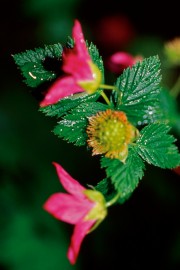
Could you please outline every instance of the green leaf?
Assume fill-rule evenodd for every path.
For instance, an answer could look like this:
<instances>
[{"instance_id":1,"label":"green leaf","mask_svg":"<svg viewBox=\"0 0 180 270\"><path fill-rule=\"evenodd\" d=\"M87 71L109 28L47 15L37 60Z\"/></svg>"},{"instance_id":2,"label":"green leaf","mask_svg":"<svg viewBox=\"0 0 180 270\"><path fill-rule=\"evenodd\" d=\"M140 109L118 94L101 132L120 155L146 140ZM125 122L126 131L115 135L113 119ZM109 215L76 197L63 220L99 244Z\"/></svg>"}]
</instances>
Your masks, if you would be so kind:
<instances>
[{"instance_id":1,"label":"green leaf","mask_svg":"<svg viewBox=\"0 0 180 270\"><path fill-rule=\"evenodd\" d=\"M88 102L86 103L84 102L70 111L69 114L65 115L55 128L54 133L59 136L58 137L62 138L67 141L73 143L78 146L85 145L86 143L87 138L86 129L88 122L88 117L94 115L98 112L106 110L108 107L107 105L97 102Z\"/></svg>"},{"instance_id":2,"label":"green leaf","mask_svg":"<svg viewBox=\"0 0 180 270\"><path fill-rule=\"evenodd\" d=\"M76 94L73 96L68 97L60 100L58 103L40 108L39 110L47 115L47 116L54 117L54 116L59 117L63 116L65 113L72 109L76 107L80 104L84 102L86 103L88 102L92 102L96 101L99 97L100 95L100 91L99 93L98 91L91 95L85 94L87 93Z\"/></svg>"},{"instance_id":3,"label":"green leaf","mask_svg":"<svg viewBox=\"0 0 180 270\"><path fill-rule=\"evenodd\" d=\"M141 125L151 123L160 118L159 111L159 96L161 89L159 86L161 80L160 71L160 62L158 56L154 56L144 59L143 61L139 62L132 66L132 68L127 68L119 78L117 79L116 86L118 90L116 98L116 103L117 109L125 112L130 122L135 125Z\"/></svg>"},{"instance_id":4,"label":"green leaf","mask_svg":"<svg viewBox=\"0 0 180 270\"><path fill-rule=\"evenodd\" d=\"M136 146L138 154L147 162L156 166L158 166L162 168L174 168L179 165L180 165L180 154L178 153L178 149L175 144L173 144L176 140L172 135L168 134L166 134L170 131L170 127L165 124L159 123L155 123L147 126L142 129L140 133L140 136L136 142Z\"/></svg>"},{"instance_id":5,"label":"green leaf","mask_svg":"<svg viewBox=\"0 0 180 270\"><path fill-rule=\"evenodd\" d=\"M110 178L106 178L102 180L95 186L95 189L101 192L104 196L107 202L111 200L117 195L117 191L115 189L113 184L112 183ZM122 204L130 197L132 193L128 193L130 194L126 194L128 195L118 199L116 203Z\"/></svg>"},{"instance_id":6,"label":"green leaf","mask_svg":"<svg viewBox=\"0 0 180 270\"><path fill-rule=\"evenodd\" d=\"M66 45L65 43L66 48L68 48L72 49L74 46L74 41L72 37L68 36L67 38Z\"/></svg>"},{"instance_id":7,"label":"green leaf","mask_svg":"<svg viewBox=\"0 0 180 270\"><path fill-rule=\"evenodd\" d=\"M160 107L163 115L162 120L163 120L169 123L169 124L177 134L179 137L180 135L180 114L178 108L178 103L175 97L172 95L170 90L163 88L163 89L160 96Z\"/></svg>"},{"instance_id":8,"label":"green leaf","mask_svg":"<svg viewBox=\"0 0 180 270\"><path fill-rule=\"evenodd\" d=\"M170 90L163 88L160 95L160 107L163 113L163 118L162 120L170 122L171 126L173 125L176 120L177 116L178 118L178 113L176 99L171 95Z\"/></svg>"},{"instance_id":9,"label":"green leaf","mask_svg":"<svg viewBox=\"0 0 180 270\"><path fill-rule=\"evenodd\" d=\"M95 186L95 189L101 192L104 196L107 202L108 201L112 199L112 198L116 196L117 192L114 188L114 186L111 181L110 178L106 178L102 180Z\"/></svg>"},{"instance_id":10,"label":"green leaf","mask_svg":"<svg viewBox=\"0 0 180 270\"><path fill-rule=\"evenodd\" d=\"M127 199L138 185L140 179L141 180L144 174L143 170L145 169L144 163L137 153L132 147L129 151L129 154L125 164L120 161L120 160L116 159L102 158L101 163L102 168L106 168L106 171L107 177L111 178L111 180L116 190L117 191L121 194L120 198L123 199Z\"/></svg>"},{"instance_id":11,"label":"green leaf","mask_svg":"<svg viewBox=\"0 0 180 270\"><path fill-rule=\"evenodd\" d=\"M88 47L89 53L91 57L93 62L97 65L102 74L102 81L104 81L104 69L102 57L99 54L99 52L96 46L91 42L89 46Z\"/></svg>"},{"instance_id":12,"label":"green leaf","mask_svg":"<svg viewBox=\"0 0 180 270\"><path fill-rule=\"evenodd\" d=\"M52 70L47 70L44 66L44 60L48 58L53 60L55 59L60 63L62 52L63 49L61 44L57 43L59 44L45 46L44 48L36 48L33 50L28 50L24 52L13 55L14 60L21 72L25 80L24 80L27 85L31 87L36 87L45 81L54 79L56 76L52 66Z\"/></svg>"}]
</instances>

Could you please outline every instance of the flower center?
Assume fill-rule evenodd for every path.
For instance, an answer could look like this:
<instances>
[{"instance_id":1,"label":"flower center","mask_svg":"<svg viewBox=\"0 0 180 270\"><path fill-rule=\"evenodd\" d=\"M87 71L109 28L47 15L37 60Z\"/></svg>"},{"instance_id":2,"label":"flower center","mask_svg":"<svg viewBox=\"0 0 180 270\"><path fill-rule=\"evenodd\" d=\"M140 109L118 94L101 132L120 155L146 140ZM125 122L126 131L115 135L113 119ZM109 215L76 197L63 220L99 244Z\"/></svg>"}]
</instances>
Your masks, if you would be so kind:
<instances>
[{"instance_id":1,"label":"flower center","mask_svg":"<svg viewBox=\"0 0 180 270\"><path fill-rule=\"evenodd\" d=\"M106 148L109 150L114 150L118 147L122 145L122 144L125 140L125 136L126 130L125 124L117 119L113 118L115 119L108 119L102 123L97 126L96 134L100 144L106 145Z\"/></svg>"},{"instance_id":2,"label":"flower center","mask_svg":"<svg viewBox=\"0 0 180 270\"><path fill-rule=\"evenodd\" d=\"M92 76L92 80L88 80L78 81L78 83L88 94L92 94L98 89L100 85L102 80L102 76L101 72L97 66L91 61L88 61L89 66L91 70Z\"/></svg>"},{"instance_id":3,"label":"flower center","mask_svg":"<svg viewBox=\"0 0 180 270\"><path fill-rule=\"evenodd\" d=\"M126 116L124 112L118 111L113 111L109 109L107 111L101 112L94 116L90 117L89 124L87 128L88 140L88 145L93 148L93 155L103 154L107 157L113 158L117 158L124 162L126 160L128 153L128 144L134 140L137 137L138 133L137 129L129 123Z\"/></svg>"},{"instance_id":4,"label":"flower center","mask_svg":"<svg viewBox=\"0 0 180 270\"><path fill-rule=\"evenodd\" d=\"M95 220L96 222L93 226L89 232L90 232L96 228L102 221L106 216L107 215L107 211L106 202L104 197L102 193L96 190L85 189L87 190L83 191L87 198L95 203L93 208L90 211L85 217L84 219L85 221L90 220Z\"/></svg>"}]
</instances>

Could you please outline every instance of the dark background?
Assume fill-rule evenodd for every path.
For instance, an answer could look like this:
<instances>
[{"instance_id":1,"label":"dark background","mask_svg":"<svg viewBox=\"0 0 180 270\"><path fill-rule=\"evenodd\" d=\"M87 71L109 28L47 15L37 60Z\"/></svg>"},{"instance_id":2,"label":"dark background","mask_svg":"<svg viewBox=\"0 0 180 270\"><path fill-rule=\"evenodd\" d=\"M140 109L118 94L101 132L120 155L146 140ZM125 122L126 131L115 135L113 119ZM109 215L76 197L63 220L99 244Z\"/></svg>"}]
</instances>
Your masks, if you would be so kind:
<instances>
[{"instance_id":1,"label":"dark background","mask_svg":"<svg viewBox=\"0 0 180 270\"><path fill-rule=\"evenodd\" d=\"M66 254L72 229L70 225L62 223L54 219L42 209L42 205L51 194L61 190L55 171L51 163L55 161L60 163L75 178L85 185L87 183L97 183L101 178L102 173L99 167L98 159L91 157L84 148L77 148L59 139L51 132L56 121L41 114L38 110L38 102L32 96L28 87L23 83L21 75L13 60L12 55L30 49L58 42L64 43L71 30L75 18L79 19L82 25L86 39L95 43L104 59L117 50L123 50L146 57L156 54L162 55L163 46L164 42L180 35L179 22L179 11L174 1L157 5L157 1L145 2L129 2L112 0L107 3L100 3L94 0L89 1L71 0L20 0L16 1L4 1L1 7L0 25L1 29L0 58L1 71L0 112L0 211L1 215L0 224L0 270L56 270L81 269L85 270L94 269L157 269L172 270L180 268L180 223L179 219L180 193L179 175L170 170L162 170L148 165L144 177L128 201L121 205L117 205L110 208L106 220L91 234L86 237L82 246L77 265L72 267L66 258ZM169 83L168 79L163 77L163 83Z\"/></svg>"}]
</instances>

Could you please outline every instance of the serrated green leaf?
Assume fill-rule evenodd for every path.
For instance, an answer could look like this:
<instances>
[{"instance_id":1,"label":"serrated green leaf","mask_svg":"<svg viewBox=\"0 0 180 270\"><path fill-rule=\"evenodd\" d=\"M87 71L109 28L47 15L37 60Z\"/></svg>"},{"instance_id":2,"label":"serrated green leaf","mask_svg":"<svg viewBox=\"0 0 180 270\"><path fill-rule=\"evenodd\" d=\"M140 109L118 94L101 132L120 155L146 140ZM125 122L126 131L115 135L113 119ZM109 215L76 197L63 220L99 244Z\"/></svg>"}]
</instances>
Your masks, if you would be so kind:
<instances>
[{"instance_id":1,"label":"serrated green leaf","mask_svg":"<svg viewBox=\"0 0 180 270\"><path fill-rule=\"evenodd\" d=\"M104 80L104 67L102 58L99 54L99 52L96 46L91 42L88 48L90 56L91 56L92 60L94 63L95 64L97 65L102 74L102 83Z\"/></svg>"},{"instance_id":2,"label":"serrated green leaf","mask_svg":"<svg viewBox=\"0 0 180 270\"><path fill-rule=\"evenodd\" d=\"M165 124L159 123L155 123L147 126L142 129L140 133L140 136L136 142L136 146L138 154L140 155L142 159L143 159L150 164L161 167L162 168L174 168L179 165L180 165L180 154L178 153L178 149L175 144L172 144L176 141L175 139L172 135L168 134L166 134L170 131L170 127Z\"/></svg>"},{"instance_id":3,"label":"serrated green leaf","mask_svg":"<svg viewBox=\"0 0 180 270\"><path fill-rule=\"evenodd\" d=\"M74 47L74 41L72 37L68 36L67 38L66 45L65 44L66 48L70 48L70 49Z\"/></svg>"},{"instance_id":4,"label":"serrated green leaf","mask_svg":"<svg viewBox=\"0 0 180 270\"><path fill-rule=\"evenodd\" d=\"M144 60L140 62L138 62L131 68L127 68L123 73L118 79L116 85L121 93L122 91L121 103L125 105L130 105L138 103L139 105L140 100L144 99L146 100L148 99L147 95L149 96L152 92L156 91L160 92L158 87L161 80L160 71L160 63L158 55L144 59Z\"/></svg>"},{"instance_id":5,"label":"serrated green leaf","mask_svg":"<svg viewBox=\"0 0 180 270\"><path fill-rule=\"evenodd\" d=\"M144 174L143 170L146 169L142 160L134 149L130 149L128 157L125 164L120 161L120 160L116 159L102 158L101 162L101 166L106 169L106 171L107 177L111 178L111 180L116 190L117 191L121 194L120 198L123 199L128 198L137 186L139 182L142 178Z\"/></svg>"},{"instance_id":6,"label":"serrated green leaf","mask_svg":"<svg viewBox=\"0 0 180 270\"><path fill-rule=\"evenodd\" d=\"M114 186L111 181L110 178L106 178L102 180L95 186L95 189L101 192L104 196L107 202L108 201L112 199L112 198L116 196L117 192L114 188Z\"/></svg>"},{"instance_id":7,"label":"serrated green leaf","mask_svg":"<svg viewBox=\"0 0 180 270\"><path fill-rule=\"evenodd\" d=\"M73 96L68 97L60 100L58 103L40 108L39 110L44 113L48 116L52 117L56 116L57 117L61 117L67 112L72 109L76 107L80 104L84 102L86 103L88 102L92 102L96 101L99 97L100 95L100 91L99 93L98 91L91 95L89 95L85 93L77 94Z\"/></svg>"},{"instance_id":8,"label":"serrated green leaf","mask_svg":"<svg viewBox=\"0 0 180 270\"><path fill-rule=\"evenodd\" d=\"M95 186L95 189L101 192L104 196L107 202L111 200L117 195L117 191L115 189L113 184L112 183L110 178L106 178L102 180ZM120 198L115 202L121 204L122 204L130 197L132 193L128 193L130 194L127 194L127 196Z\"/></svg>"},{"instance_id":9,"label":"serrated green leaf","mask_svg":"<svg viewBox=\"0 0 180 270\"><path fill-rule=\"evenodd\" d=\"M163 115L164 119L163 120L170 122L172 124L173 124L176 118L178 113L177 110L177 103L175 98L171 95L170 90L163 88L163 90L161 92L160 96L161 110L163 111Z\"/></svg>"},{"instance_id":10,"label":"serrated green leaf","mask_svg":"<svg viewBox=\"0 0 180 270\"><path fill-rule=\"evenodd\" d=\"M62 49L62 45L58 43L59 44L50 45L46 46L43 48L36 48L33 50L28 50L24 52L13 55L14 60L21 72L25 80L24 80L27 85L31 87L36 87L45 81L54 79L56 76L55 72L52 70L46 70L43 64L46 58L55 59L55 58L60 62L61 57L63 48Z\"/></svg>"},{"instance_id":11,"label":"serrated green leaf","mask_svg":"<svg viewBox=\"0 0 180 270\"><path fill-rule=\"evenodd\" d=\"M160 99L156 94L156 97L153 101L153 95L152 93L151 100L152 101L149 101L145 102L130 106L122 105L118 106L118 110L125 112L130 123L131 123L135 126L140 126L152 123L159 120L163 119L163 113L160 107L159 100Z\"/></svg>"},{"instance_id":12,"label":"serrated green leaf","mask_svg":"<svg viewBox=\"0 0 180 270\"><path fill-rule=\"evenodd\" d=\"M178 103L176 98L172 95L171 96L171 91L163 88L163 89L160 95L160 106L162 113L163 116L162 119L163 120L169 123L169 125L171 125L173 129L177 134L179 137L180 135L180 114L178 108Z\"/></svg>"},{"instance_id":13,"label":"serrated green leaf","mask_svg":"<svg viewBox=\"0 0 180 270\"><path fill-rule=\"evenodd\" d=\"M67 141L73 143L78 146L85 145L86 143L87 138L86 129L88 121L88 117L89 117L96 114L97 112L106 110L108 107L107 105L97 102L90 102L86 103L84 102L70 111L69 114L65 115L55 128L54 133L59 136L58 137L62 138Z\"/></svg>"},{"instance_id":14,"label":"serrated green leaf","mask_svg":"<svg viewBox=\"0 0 180 270\"><path fill-rule=\"evenodd\" d=\"M117 93L116 102L117 109L125 112L130 122L135 125L141 125L151 123L160 118L159 111L159 96L161 89L159 86L161 80L160 71L160 62L158 56L154 56L144 59L143 61L139 62L132 66L132 68L127 68L119 78L117 79L116 86L118 89Z\"/></svg>"}]
</instances>

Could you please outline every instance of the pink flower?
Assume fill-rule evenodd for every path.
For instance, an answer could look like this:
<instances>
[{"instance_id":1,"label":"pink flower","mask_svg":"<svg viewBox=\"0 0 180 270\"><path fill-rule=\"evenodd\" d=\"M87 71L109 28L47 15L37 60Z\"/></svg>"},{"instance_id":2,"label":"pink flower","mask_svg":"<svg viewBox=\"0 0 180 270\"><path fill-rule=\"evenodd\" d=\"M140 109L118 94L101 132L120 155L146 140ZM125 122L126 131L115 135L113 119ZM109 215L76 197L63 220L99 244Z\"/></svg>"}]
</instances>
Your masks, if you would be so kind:
<instances>
[{"instance_id":1,"label":"pink flower","mask_svg":"<svg viewBox=\"0 0 180 270\"><path fill-rule=\"evenodd\" d=\"M86 189L74 179L57 163L53 163L56 168L57 173L61 183L64 188L69 194L61 193L56 193L50 196L48 200L44 203L44 209L54 216L56 218L62 221L75 225L73 234L71 238L71 242L67 254L67 256L71 264L75 264L80 248L82 242L87 233L94 228L104 219L107 214L107 210L104 197L99 191Z\"/></svg>"},{"instance_id":2,"label":"pink flower","mask_svg":"<svg viewBox=\"0 0 180 270\"><path fill-rule=\"evenodd\" d=\"M62 55L62 70L66 75L59 77L47 92L44 98L40 104L41 107L49 105L56 103L61 99L65 97L69 96L73 94L86 91L89 95L95 92L101 83L102 77L101 73L97 66L93 63L89 54L84 38L81 26L78 20L75 21L72 32L72 36L74 40L74 47L70 49L69 48L65 48Z\"/></svg>"},{"instance_id":3,"label":"pink flower","mask_svg":"<svg viewBox=\"0 0 180 270\"><path fill-rule=\"evenodd\" d=\"M107 62L107 66L109 69L111 71L117 74L121 74L125 68L126 69L128 67L132 67L137 61L141 61L142 60L142 56L135 56L135 57L128 53L121 51L119 52L117 52L110 56Z\"/></svg>"}]
</instances>

